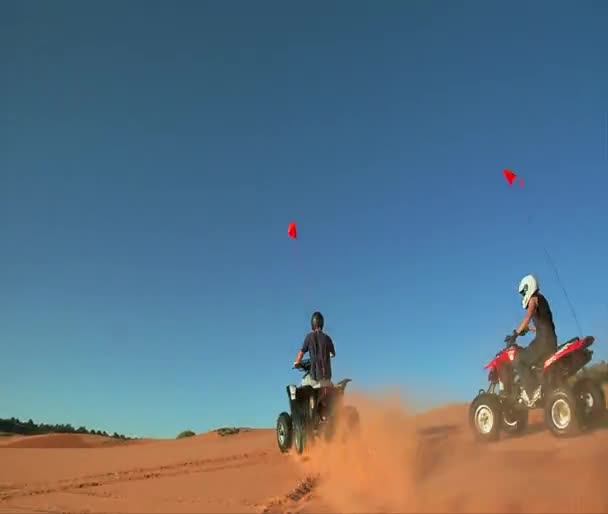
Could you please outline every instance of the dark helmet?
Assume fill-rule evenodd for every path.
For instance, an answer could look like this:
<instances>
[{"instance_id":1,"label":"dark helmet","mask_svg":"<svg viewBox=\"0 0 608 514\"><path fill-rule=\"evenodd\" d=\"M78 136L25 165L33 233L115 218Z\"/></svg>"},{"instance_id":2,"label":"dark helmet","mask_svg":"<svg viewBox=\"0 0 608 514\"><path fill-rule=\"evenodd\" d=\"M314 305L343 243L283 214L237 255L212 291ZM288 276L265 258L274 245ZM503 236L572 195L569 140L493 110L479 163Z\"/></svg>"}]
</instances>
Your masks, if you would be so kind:
<instances>
[{"instance_id":1,"label":"dark helmet","mask_svg":"<svg viewBox=\"0 0 608 514\"><path fill-rule=\"evenodd\" d=\"M312 314L311 323L312 330L321 329L321 331L324 327L324 318L321 312L316 311Z\"/></svg>"}]
</instances>

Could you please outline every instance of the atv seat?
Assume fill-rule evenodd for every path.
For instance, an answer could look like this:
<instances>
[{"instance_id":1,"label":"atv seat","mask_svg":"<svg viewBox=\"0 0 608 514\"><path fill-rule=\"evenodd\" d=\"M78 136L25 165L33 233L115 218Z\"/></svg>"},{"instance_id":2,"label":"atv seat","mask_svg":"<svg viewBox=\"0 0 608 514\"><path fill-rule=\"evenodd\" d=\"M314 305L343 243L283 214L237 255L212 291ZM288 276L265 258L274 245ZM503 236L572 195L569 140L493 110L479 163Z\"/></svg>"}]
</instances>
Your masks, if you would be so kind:
<instances>
[{"instance_id":1,"label":"atv seat","mask_svg":"<svg viewBox=\"0 0 608 514\"><path fill-rule=\"evenodd\" d=\"M562 344L557 347L557 349L556 353L563 349L565 346L574 343L578 341L582 341L584 343L583 347L587 347L594 343L595 339L593 336L585 336L583 337L575 337Z\"/></svg>"},{"instance_id":2,"label":"atv seat","mask_svg":"<svg viewBox=\"0 0 608 514\"><path fill-rule=\"evenodd\" d=\"M547 360L564 348L566 346L579 340L578 336L571 339L557 346L556 351L551 353L544 358L539 361L531 366L530 370L539 370L543 368Z\"/></svg>"},{"instance_id":3,"label":"atv seat","mask_svg":"<svg viewBox=\"0 0 608 514\"><path fill-rule=\"evenodd\" d=\"M578 340L579 338L577 337L575 337L557 346L557 349L555 353L556 353L562 349L567 345L572 343Z\"/></svg>"}]
</instances>

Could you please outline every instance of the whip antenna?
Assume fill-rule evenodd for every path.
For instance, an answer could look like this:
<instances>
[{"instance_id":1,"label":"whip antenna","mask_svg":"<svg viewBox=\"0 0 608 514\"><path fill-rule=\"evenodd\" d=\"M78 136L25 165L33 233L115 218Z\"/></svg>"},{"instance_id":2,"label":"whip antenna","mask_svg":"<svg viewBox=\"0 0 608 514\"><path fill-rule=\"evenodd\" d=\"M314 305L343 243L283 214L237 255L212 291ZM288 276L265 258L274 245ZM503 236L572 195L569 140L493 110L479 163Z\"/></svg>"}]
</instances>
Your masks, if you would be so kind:
<instances>
[{"instance_id":1,"label":"whip antenna","mask_svg":"<svg viewBox=\"0 0 608 514\"><path fill-rule=\"evenodd\" d=\"M544 253L548 261L551 265L554 271L559 284L565 296L570 308L576 324L577 328L579 332L579 337L583 336L581 327L576 314L575 310L566 290L562 282L557 268L554 262L545 246L543 246Z\"/></svg>"},{"instance_id":2,"label":"whip antenna","mask_svg":"<svg viewBox=\"0 0 608 514\"><path fill-rule=\"evenodd\" d=\"M559 272L556 265L548 251L545 245L543 245L543 249L546 259L553 269L558 282L565 296L569 306L578 330L579 332L579 337L583 337L581 326L575 311L574 307L566 290L561 279ZM527 221L529 226L533 228L534 224L533 222L537 217L530 212L527 217ZM607 119L608 122L608 116Z\"/></svg>"}]
</instances>

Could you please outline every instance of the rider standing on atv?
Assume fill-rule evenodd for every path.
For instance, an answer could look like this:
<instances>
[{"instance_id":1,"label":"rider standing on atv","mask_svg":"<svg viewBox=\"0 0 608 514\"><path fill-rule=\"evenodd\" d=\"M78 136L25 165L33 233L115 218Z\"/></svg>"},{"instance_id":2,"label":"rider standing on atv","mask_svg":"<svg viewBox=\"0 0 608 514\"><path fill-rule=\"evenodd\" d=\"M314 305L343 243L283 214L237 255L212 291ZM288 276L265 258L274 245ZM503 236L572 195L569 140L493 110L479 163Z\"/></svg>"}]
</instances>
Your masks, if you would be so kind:
<instances>
[{"instance_id":1,"label":"rider standing on atv","mask_svg":"<svg viewBox=\"0 0 608 514\"><path fill-rule=\"evenodd\" d=\"M540 292L539 283L533 275L527 275L520 281L519 292L522 296L522 307L527 310L527 314L519 327L509 339L508 343L513 344L518 336L525 335L530 330L536 333L536 337L527 348L523 348L517 352L514 362L514 366L520 378L522 386L522 395L525 401L530 405L534 404L542 392L539 385L533 393L535 381L530 367L547 358L557 351L557 338L551 310L548 301ZM529 325L532 320L535 326Z\"/></svg>"},{"instance_id":2,"label":"rider standing on atv","mask_svg":"<svg viewBox=\"0 0 608 514\"><path fill-rule=\"evenodd\" d=\"M311 320L311 325L312 331L306 336L301 349L294 363L294 367L299 367L305 353L309 352L311 365L310 373L301 381L303 386L309 385L315 388L332 386L332 381L331 358L335 356L335 348L332 340L328 335L323 332L324 324L324 316L318 311L313 313Z\"/></svg>"}]
</instances>

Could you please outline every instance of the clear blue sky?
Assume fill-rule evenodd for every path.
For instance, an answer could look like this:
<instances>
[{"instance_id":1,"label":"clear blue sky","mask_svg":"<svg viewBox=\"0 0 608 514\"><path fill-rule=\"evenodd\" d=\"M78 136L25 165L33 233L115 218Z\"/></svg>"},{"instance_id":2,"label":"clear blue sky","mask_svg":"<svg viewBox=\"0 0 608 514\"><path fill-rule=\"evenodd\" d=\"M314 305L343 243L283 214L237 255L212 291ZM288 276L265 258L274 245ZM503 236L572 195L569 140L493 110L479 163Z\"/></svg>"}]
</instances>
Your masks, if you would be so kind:
<instances>
[{"instance_id":1,"label":"clear blue sky","mask_svg":"<svg viewBox=\"0 0 608 514\"><path fill-rule=\"evenodd\" d=\"M0 416L69 423L137 435L171 437L187 427L200 431L223 425L271 426L287 404L285 385L300 378L291 368L314 309L322 310L337 347L334 376L350 376L362 391L397 385L407 394L433 403L470 400L487 379L483 368L524 314L516 290L521 275L536 272L553 307L560 340L578 333L563 292L543 254L544 243L553 256L585 332L598 336L597 358L608 358L607 198L608 8L606 2L457 2L403 1L367 2L146 2L3 2L0 11ZM501 173L507 167L524 177L525 189L509 189ZM287 237L287 225L296 220L301 236L296 243Z\"/></svg>"}]
</instances>

